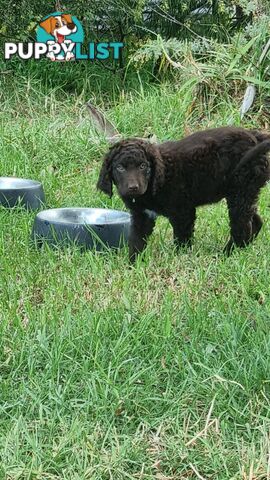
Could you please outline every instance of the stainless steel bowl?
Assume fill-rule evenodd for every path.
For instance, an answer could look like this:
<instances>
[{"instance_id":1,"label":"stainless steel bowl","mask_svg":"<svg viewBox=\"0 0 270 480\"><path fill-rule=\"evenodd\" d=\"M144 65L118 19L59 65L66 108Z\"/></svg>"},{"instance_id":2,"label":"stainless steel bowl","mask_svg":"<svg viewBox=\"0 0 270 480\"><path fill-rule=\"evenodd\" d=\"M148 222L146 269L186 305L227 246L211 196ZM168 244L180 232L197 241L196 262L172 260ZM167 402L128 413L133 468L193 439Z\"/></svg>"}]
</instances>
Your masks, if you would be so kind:
<instances>
[{"instance_id":1,"label":"stainless steel bowl","mask_svg":"<svg viewBox=\"0 0 270 480\"><path fill-rule=\"evenodd\" d=\"M37 214L34 223L32 233L32 238L39 243L45 241L51 245L60 245L75 244L81 247L89 249L93 248L100 250L108 247L117 248L121 247L127 241L130 224L130 215L125 212L115 210L88 208L59 208L42 211Z\"/></svg>"},{"instance_id":2,"label":"stainless steel bowl","mask_svg":"<svg viewBox=\"0 0 270 480\"><path fill-rule=\"evenodd\" d=\"M45 202L45 196L42 184L38 181L27 179L12 177L0 177L0 204L6 207L13 207L17 205L22 205L29 209L37 209L41 207Z\"/></svg>"}]
</instances>

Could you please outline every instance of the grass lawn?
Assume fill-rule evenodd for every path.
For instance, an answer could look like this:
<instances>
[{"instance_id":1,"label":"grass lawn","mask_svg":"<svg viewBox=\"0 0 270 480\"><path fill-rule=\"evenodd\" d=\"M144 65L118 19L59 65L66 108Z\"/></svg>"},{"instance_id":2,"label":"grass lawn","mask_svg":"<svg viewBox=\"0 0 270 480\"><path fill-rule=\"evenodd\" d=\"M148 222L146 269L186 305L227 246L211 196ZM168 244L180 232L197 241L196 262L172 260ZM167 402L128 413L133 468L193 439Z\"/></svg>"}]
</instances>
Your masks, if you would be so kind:
<instances>
[{"instance_id":1,"label":"grass lawn","mask_svg":"<svg viewBox=\"0 0 270 480\"><path fill-rule=\"evenodd\" d=\"M19 209L0 210L0 480L31 479L107 480L142 479L164 480L227 479L257 480L270 478L269 397L270 367L270 303L269 288L270 194L267 186L260 197L260 211L266 223L253 245L227 259L221 253L228 236L228 222L225 202L199 209L193 251L176 254L173 248L171 228L166 220L161 218L147 248L144 261L139 259L134 267L129 268L127 248L116 254L80 253L75 247L66 250L34 249L29 240L35 214ZM95 190L102 155L107 149L106 141L96 139L80 98L37 97L34 92L26 89L2 98L0 127L1 175L14 175L39 179L44 183L48 207L72 206L124 208L117 194L111 200ZM160 140L176 138L200 128L227 124L232 117L237 124L237 106L221 102L206 114L201 106L192 110L192 95L188 92L161 88L151 92L122 96L119 103L109 109L108 114L125 136L155 132Z\"/></svg>"}]
</instances>

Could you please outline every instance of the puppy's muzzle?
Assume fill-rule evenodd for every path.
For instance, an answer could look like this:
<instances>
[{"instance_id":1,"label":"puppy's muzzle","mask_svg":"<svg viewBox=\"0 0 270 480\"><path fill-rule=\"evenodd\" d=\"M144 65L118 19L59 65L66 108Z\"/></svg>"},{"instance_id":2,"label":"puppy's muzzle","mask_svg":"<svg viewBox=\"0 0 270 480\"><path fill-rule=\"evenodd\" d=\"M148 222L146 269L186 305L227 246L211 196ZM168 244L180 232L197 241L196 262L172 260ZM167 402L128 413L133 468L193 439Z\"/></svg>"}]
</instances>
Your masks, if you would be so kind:
<instances>
[{"instance_id":1,"label":"puppy's muzzle","mask_svg":"<svg viewBox=\"0 0 270 480\"><path fill-rule=\"evenodd\" d=\"M74 23L72 22L70 23L68 23L67 26L69 30L72 30L76 27Z\"/></svg>"},{"instance_id":2,"label":"puppy's muzzle","mask_svg":"<svg viewBox=\"0 0 270 480\"><path fill-rule=\"evenodd\" d=\"M128 193L131 194L137 194L139 191L139 185L137 184L131 184L133 185L129 185L128 188Z\"/></svg>"}]
</instances>

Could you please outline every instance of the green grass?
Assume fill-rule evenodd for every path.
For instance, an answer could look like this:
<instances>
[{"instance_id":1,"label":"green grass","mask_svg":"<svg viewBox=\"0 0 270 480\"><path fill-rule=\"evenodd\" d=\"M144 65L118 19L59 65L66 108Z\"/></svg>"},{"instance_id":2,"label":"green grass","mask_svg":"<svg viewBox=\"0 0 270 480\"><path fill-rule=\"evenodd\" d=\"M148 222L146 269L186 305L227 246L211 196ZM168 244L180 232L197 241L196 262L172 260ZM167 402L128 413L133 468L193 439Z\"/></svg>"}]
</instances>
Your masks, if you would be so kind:
<instances>
[{"instance_id":1,"label":"green grass","mask_svg":"<svg viewBox=\"0 0 270 480\"><path fill-rule=\"evenodd\" d=\"M260 210L266 224L254 244L226 259L221 253L228 235L228 223L225 203L199 209L193 251L176 254L173 248L171 228L165 219L159 219L143 260L130 269L126 247L117 254L89 252L82 254L74 247L65 250L35 249L29 240L35 214L22 209L0 210L0 479L97 480L151 479L155 480L230 479L256 480L270 478L269 449L270 308L269 279L270 209L269 190L267 186L260 197ZM96 192L95 186L102 156L107 148L106 143L94 134L80 98L37 96L30 90L14 90L13 96L2 98L0 144L1 175L18 175L43 181L49 207L83 206L124 208L117 194L111 200ZM177 137L200 128L225 124L231 119L238 124L238 103L224 99L212 103L207 111L200 105L192 110L192 86L162 87L123 96L107 113L125 136L155 132L160 140ZM249 125L257 125L264 120L255 113Z\"/></svg>"}]
</instances>

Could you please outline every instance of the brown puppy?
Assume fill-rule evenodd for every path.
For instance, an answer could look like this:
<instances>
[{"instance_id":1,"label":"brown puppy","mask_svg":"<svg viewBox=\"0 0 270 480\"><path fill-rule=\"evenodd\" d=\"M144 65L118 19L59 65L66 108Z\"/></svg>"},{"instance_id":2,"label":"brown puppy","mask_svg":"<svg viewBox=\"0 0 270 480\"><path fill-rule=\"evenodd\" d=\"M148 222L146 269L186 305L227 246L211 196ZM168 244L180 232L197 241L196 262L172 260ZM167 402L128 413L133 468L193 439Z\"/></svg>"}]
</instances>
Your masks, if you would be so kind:
<instances>
[{"instance_id":1,"label":"brown puppy","mask_svg":"<svg viewBox=\"0 0 270 480\"><path fill-rule=\"evenodd\" d=\"M122 199L131 212L132 220L129 242L130 260L134 261L136 255L144 249L148 237L153 231L157 214L167 217L173 228L175 242L178 246L190 244L193 234L197 206L214 203L226 198L230 217L231 237L225 249L229 254L234 244L244 248L259 232L263 223L257 212L257 203L260 190L270 178L269 161L266 154L270 149L270 135L234 127L224 127L195 133L179 141L169 141L158 145L134 138L121 141L113 146L104 159L97 186L101 190L111 196L114 182Z\"/></svg>"}]
</instances>

